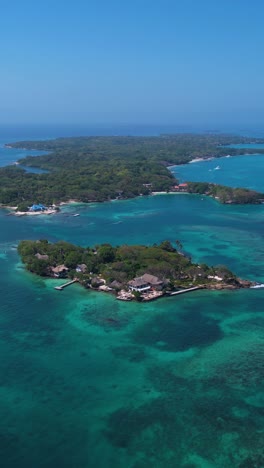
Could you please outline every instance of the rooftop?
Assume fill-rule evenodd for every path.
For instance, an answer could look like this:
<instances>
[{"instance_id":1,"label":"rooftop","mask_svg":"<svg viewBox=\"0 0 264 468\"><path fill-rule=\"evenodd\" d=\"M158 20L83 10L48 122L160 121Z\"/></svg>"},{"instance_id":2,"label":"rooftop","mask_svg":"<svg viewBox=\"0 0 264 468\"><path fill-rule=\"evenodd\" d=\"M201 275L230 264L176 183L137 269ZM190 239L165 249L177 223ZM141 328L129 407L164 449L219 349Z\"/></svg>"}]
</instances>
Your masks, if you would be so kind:
<instances>
[{"instance_id":1,"label":"rooftop","mask_svg":"<svg viewBox=\"0 0 264 468\"><path fill-rule=\"evenodd\" d=\"M140 287L147 284L152 285L161 285L163 282L157 277L153 275L146 273L140 277L135 278L127 283L130 284L128 285L135 287Z\"/></svg>"},{"instance_id":2,"label":"rooftop","mask_svg":"<svg viewBox=\"0 0 264 468\"><path fill-rule=\"evenodd\" d=\"M68 268L63 264L64 265L59 265L55 267L52 267L51 269L53 273L60 273L66 270L67 272L68 270Z\"/></svg>"}]
</instances>

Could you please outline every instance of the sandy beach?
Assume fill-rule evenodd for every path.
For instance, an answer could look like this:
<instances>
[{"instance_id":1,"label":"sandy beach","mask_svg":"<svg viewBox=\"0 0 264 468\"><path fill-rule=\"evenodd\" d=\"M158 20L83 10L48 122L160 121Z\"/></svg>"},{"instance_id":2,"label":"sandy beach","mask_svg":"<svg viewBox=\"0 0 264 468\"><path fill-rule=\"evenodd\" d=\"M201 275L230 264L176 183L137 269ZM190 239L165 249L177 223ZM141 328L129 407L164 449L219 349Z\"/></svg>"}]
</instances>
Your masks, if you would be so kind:
<instances>
[{"instance_id":1,"label":"sandy beach","mask_svg":"<svg viewBox=\"0 0 264 468\"><path fill-rule=\"evenodd\" d=\"M186 194L185 195L189 193L187 192L178 192L174 191L168 192L163 191L159 192L152 192L151 195L172 195L170 194L177 195L182 195Z\"/></svg>"},{"instance_id":2,"label":"sandy beach","mask_svg":"<svg viewBox=\"0 0 264 468\"><path fill-rule=\"evenodd\" d=\"M210 158L194 158L193 160L189 161L189 163L187 164L195 163L199 162L212 160L216 158L212 157L208 157Z\"/></svg>"},{"instance_id":3,"label":"sandy beach","mask_svg":"<svg viewBox=\"0 0 264 468\"><path fill-rule=\"evenodd\" d=\"M58 211L55 209L48 209L48 210L32 212L34 211L21 212L23 211L17 211L11 210L14 212L10 213L16 216L32 216L43 215L47 215L56 214ZM10 208L9 206L8 208Z\"/></svg>"}]
</instances>

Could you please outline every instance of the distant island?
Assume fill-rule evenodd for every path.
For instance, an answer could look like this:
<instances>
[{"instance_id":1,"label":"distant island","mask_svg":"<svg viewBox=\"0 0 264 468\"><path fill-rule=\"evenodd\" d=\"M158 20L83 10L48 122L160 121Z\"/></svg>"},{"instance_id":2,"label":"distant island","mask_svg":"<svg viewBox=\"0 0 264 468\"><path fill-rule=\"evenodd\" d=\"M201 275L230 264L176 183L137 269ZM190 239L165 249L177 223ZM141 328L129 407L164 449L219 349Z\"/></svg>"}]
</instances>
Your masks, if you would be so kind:
<instances>
[{"instance_id":1,"label":"distant island","mask_svg":"<svg viewBox=\"0 0 264 468\"><path fill-rule=\"evenodd\" d=\"M77 281L85 287L107 292L115 293L117 299L125 300L149 301L165 295L174 295L203 288L212 289L228 289L247 288L256 284L250 281L242 280L232 273L227 267L222 265L211 267L205 264L197 264L192 262L190 258L183 253L180 241L176 240L177 249L167 240L153 246L133 245L123 245L116 247L109 244L103 244L92 247L81 247L62 241L55 243L50 243L46 240L33 241L29 240L22 240L18 246L18 251L27 269L31 272L44 277L65 278L65 286ZM55 288L63 290L63 285Z\"/></svg>"},{"instance_id":2,"label":"distant island","mask_svg":"<svg viewBox=\"0 0 264 468\"><path fill-rule=\"evenodd\" d=\"M175 192L175 185L178 183L168 168L173 165L184 164L194 160L223 157L227 155L252 154L257 150L225 147L230 144L243 143L264 143L264 140L228 135L217 135L178 134L174 135L162 135L158 137L94 137L62 138L46 141L28 141L6 144L7 147L50 151L50 154L35 157L29 156L19 161L16 165L0 168L0 205L16 207L17 211L22 214L28 213L31 206L40 204L47 207L57 206L70 200L88 203L119 199L126 199L142 195L148 195L158 192ZM226 187L209 185L202 191L203 185L189 183L190 193L208 193L224 203L260 203L264 195L242 189L230 189ZM39 174L26 172L20 165L27 167L36 167L49 172ZM264 154L264 149L257 152ZM222 197L224 190L227 195Z\"/></svg>"}]
</instances>

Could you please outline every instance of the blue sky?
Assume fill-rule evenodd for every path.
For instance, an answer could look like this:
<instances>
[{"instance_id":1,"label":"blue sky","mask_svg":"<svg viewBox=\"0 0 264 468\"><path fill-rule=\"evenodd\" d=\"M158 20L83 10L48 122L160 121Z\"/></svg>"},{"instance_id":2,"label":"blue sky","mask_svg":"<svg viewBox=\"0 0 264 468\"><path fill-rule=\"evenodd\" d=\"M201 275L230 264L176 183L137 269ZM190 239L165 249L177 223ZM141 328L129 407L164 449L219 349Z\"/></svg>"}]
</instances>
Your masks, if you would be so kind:
<instances>
[{"instance_id":1,"label":"blue sky","mask_svg":"<svg viewBox=\"0 0 264 468\"><path fill-rule=\"evenodd\" d=\"M264 63L263 58L264 30L263 26L264 4L261 0L144 0L122 1L116 0L34 1L2 0L0 37L1 41L0 123L73 123L149 123L154 124L212 122L264 122Z\"/></svg>"}]
</instances>

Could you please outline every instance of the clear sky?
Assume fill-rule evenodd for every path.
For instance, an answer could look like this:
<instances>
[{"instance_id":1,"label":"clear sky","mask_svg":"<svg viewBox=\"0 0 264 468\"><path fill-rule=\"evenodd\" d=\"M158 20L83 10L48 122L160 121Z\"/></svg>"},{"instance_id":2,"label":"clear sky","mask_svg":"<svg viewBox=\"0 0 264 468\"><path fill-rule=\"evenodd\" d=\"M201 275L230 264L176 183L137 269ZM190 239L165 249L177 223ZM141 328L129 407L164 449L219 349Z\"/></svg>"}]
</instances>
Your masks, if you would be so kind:
<instances>
[{"instance_id":1,"label":"clear sky","mask_svg":"<svg viewBox=\"0 0 264 468\"><path fill-rule=\"evenodd\" d=\"M0 53L1 60L0 89L0 123L73 123L149 123L154 124L238 121L243 122L264 122L264 62L263 58L264 40L264 0L63 0L1 0Z\"/></svg>"}]
</instances>

